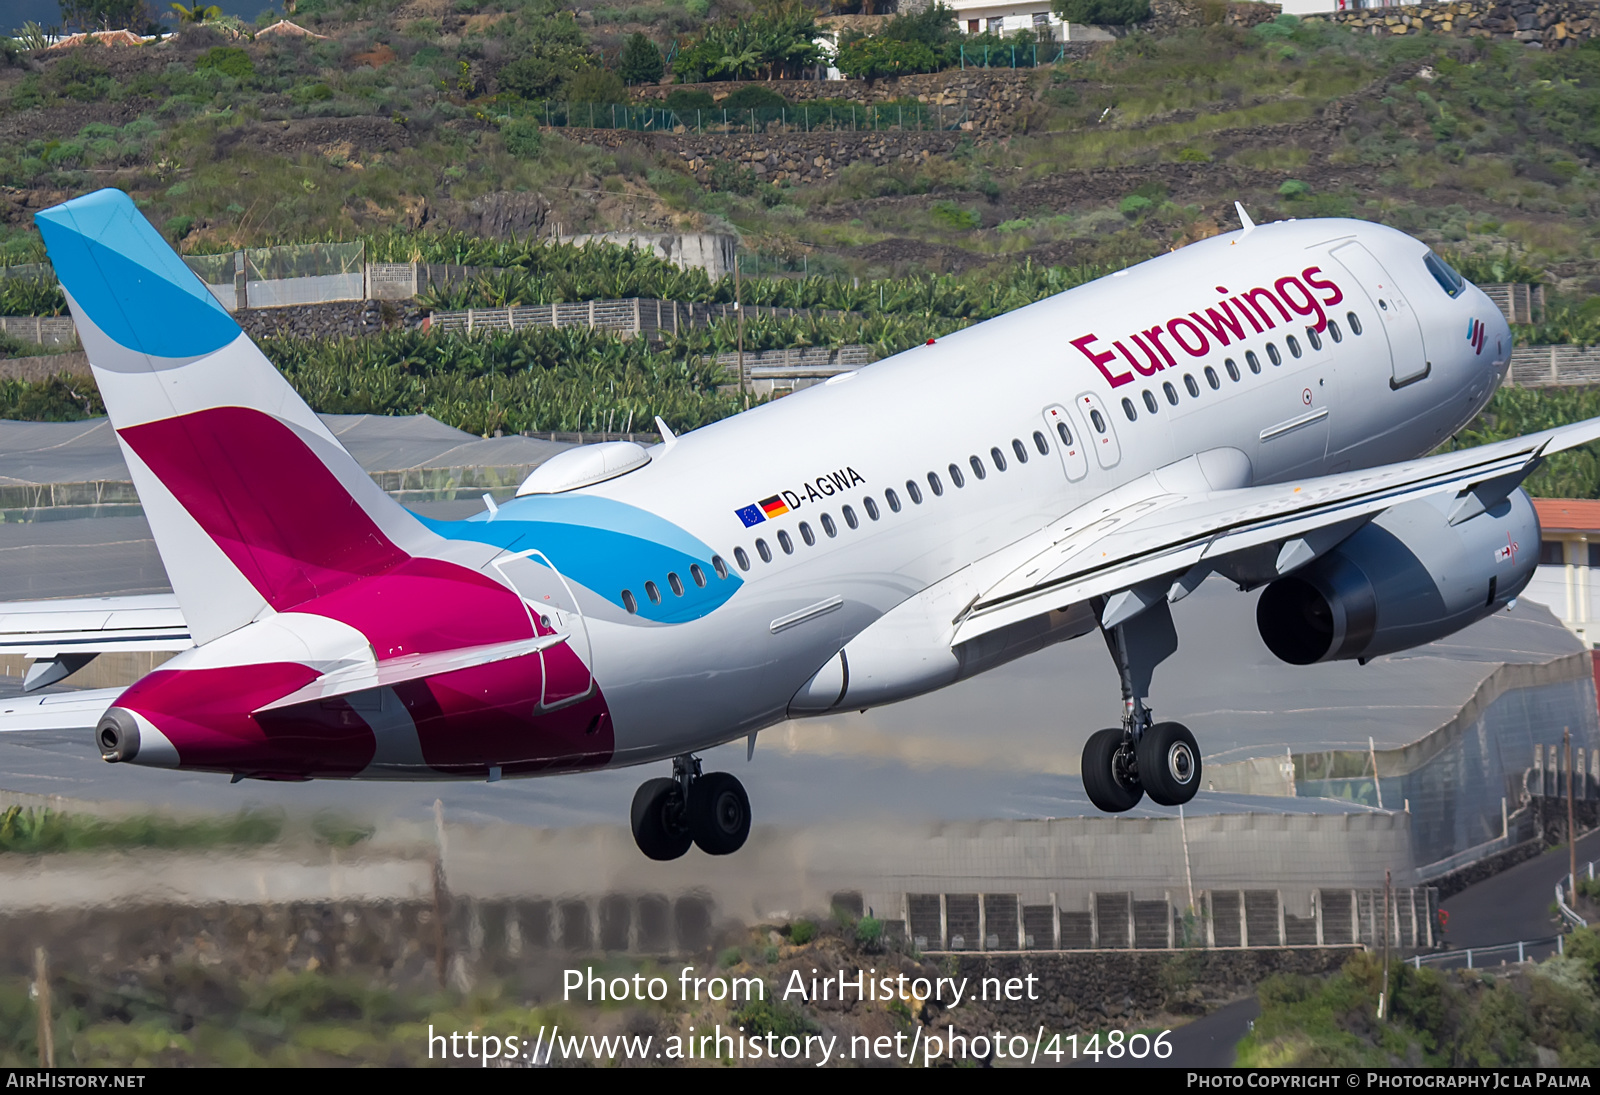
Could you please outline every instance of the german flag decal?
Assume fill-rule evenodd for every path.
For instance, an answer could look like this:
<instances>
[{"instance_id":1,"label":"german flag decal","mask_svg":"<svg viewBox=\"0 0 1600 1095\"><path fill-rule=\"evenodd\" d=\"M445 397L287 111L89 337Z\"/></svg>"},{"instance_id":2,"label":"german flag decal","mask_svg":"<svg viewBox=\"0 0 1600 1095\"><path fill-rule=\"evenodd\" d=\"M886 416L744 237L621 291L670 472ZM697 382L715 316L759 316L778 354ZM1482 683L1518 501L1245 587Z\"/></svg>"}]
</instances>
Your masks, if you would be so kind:
<instances>
[{"instance_id":1,"label":"german flag decal","mask_svg":"<svg viewBox=\"0 0 1600 1095\"><path fill-rule=\"evenodd\" d=\"M766 518L773 519L790 512L790 508L781 495L775 495L758 503Z\"/></svg>"}]
</instances>

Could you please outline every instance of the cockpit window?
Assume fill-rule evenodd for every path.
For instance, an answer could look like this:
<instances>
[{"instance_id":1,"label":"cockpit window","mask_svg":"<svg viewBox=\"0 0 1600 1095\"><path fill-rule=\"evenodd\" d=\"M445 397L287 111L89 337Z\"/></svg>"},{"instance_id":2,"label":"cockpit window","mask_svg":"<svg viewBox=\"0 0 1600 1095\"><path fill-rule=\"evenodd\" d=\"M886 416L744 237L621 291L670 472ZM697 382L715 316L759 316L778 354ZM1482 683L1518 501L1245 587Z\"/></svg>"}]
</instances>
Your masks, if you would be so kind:
<instances>
[{"instance_id":1,"label":"cockpit window","mask_svg":"<svg viewBox=\"0 0 1600 1095\"><path fill-rule=\"evenodd\" d=\"M1452 298L1458 297L1465 287L1465 281L1462 276L1430 250L1425 257L1424 261L1427 268L1443 290Z\"/></svg>"}]
</instances>

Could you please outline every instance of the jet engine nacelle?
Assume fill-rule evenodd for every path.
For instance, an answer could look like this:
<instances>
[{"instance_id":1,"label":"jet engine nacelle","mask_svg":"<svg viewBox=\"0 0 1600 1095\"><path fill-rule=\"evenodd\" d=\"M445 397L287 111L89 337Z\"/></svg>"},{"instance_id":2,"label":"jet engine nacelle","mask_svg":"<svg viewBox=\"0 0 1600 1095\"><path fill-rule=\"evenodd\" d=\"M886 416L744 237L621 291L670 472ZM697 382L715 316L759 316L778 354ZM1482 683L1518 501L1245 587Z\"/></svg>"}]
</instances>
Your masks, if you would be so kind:
<instances>
[{"instance_id":1,"label":"jet engine nacelle","mask_svg":"<svg viewBox=\"0 0 1600 1095\"><path fill-rule=\"evenodd\" d=\"M1267 647L1284 662L1300 665L1339 659L1365 659L1427 643L1457 631L1503 607L1527 585L1537 564L1541 527L1527 494L1519 489L1497 505L1453 527L1447 517L1456 500L1448 496L1405 503L1383 513L1316 560L1267 586L1257 605L1257 626Z\"/></svg>"}]
</instances>

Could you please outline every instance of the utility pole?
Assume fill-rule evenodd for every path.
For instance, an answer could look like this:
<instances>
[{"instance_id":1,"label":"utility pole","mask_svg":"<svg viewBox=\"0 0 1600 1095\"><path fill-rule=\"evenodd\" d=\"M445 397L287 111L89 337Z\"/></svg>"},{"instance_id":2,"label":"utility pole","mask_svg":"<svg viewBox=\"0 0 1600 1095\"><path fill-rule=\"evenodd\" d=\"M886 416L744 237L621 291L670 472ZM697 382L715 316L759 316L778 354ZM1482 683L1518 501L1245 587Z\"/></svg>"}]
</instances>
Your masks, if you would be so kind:
<instances>
[{"instance_id":1,"label":"utility pole","mask_svg":"<svg viewBox=\"0 0 1600 1095\"><path fill-rule=\"evenodd\" d=\"M1383 985L1380 995L1378 1010L1378 1018L1385 1019L1388 1013L1389 979L1389 933L1390 929L1391 871L1386 868L1385 877L1382 930L1383 934Z\"/></svg>"},{"instance_id":2,"label":"utility pole","mask_svg":"<svg viewBox=\"0 0 1600 1095\"><path fill-rule=\"evenodd\" d=\"M741 277L740 273L741 267L740 257L736 249L735 256L735 282L736 298L735 302L737 330L737 364L740 380L740 386L744 409L748 410L750 406L750 398L744 364L743 347L743 332L744 328L742 305Z\"/></svg>"},{"instance_id":3,"label":"utility pole","mask_svg":"<svg viewBox=\"0 0 1600 1095\"><path fill-rule=\"evenodd\" d=\"M53 1011L46 951L41 945L35 949L35 968L34 991L36 999L38 1056L40 1067L55 1068L55 1054L53 1040Z\"/></svg>"},{"instance_id":4,"label":"utility pole","mask_svg":"<svg viewBox=\"0 0 1600 1095\"><path fill-rule=\"evenodd\" d=\"M1573 759L1570 732L1570 727L1564 727L1564 748L1567 783L1567 810L1569 849L1569 872L1568 905L1576 910L1577 905L1576 882L1576 832L1574 818Z\"/></svg>"}]
</instances>

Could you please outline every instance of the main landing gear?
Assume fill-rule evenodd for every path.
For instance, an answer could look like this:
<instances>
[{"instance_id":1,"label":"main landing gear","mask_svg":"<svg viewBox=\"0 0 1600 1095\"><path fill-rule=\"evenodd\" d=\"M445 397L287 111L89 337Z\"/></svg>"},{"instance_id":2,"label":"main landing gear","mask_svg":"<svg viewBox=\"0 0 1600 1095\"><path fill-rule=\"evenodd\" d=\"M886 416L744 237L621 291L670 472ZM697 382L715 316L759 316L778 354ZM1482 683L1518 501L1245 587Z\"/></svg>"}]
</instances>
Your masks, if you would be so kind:
<instances>
[{"instance_id":1,"label":"main landing gear","mask_svg":"<svg viewBox=\"0 0 1600 1095\"><path fill-rule=\"evenodd\" d=\"M1123 726L1098 731L1089 738L1082 755L1082 777L1087 795L1098 810L1123 813L1137 805L1146 794L1159 805L1174 806L1190 802L1200 784L1201 760L1195 738L1185 726L1176 722L1154 722L1145 702L1155 666L1177 649L1177 639L1168 604L1162 599L1132 616L1102 630L1118 669L1124 704Z\"/></svg>"},{"instance_id":2,"label":"main landing gear","mask_svg":"<svg viewBox=\"0 0 1600 1095\"><path fill-rule=\"evenodd\" d=\"M649 858L663 861L675 859L685 854L692 843L709 855L727 855L739 850L748 838L751 821L749 800L739 780L725 771L702 774L700 758L688 754L673 759L673 776L648 780L637 789L631 808L632 829L638 847Z\"/></svg>"}]
</instances>

